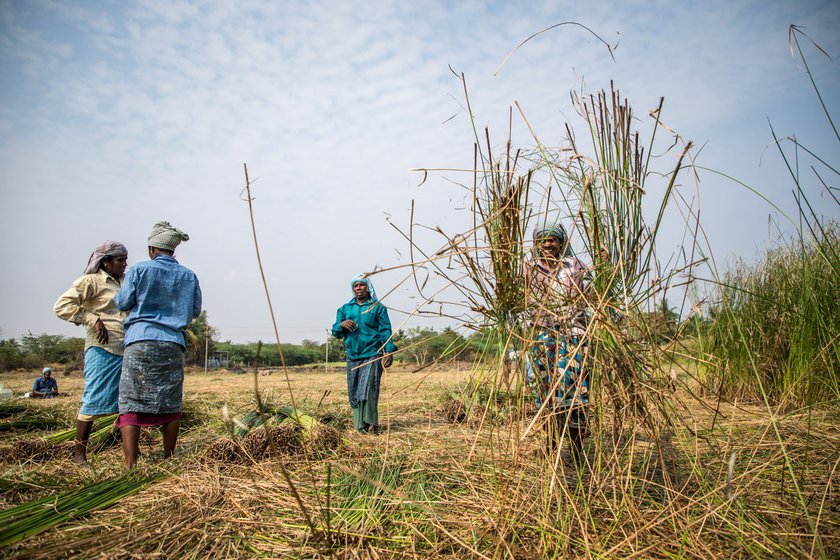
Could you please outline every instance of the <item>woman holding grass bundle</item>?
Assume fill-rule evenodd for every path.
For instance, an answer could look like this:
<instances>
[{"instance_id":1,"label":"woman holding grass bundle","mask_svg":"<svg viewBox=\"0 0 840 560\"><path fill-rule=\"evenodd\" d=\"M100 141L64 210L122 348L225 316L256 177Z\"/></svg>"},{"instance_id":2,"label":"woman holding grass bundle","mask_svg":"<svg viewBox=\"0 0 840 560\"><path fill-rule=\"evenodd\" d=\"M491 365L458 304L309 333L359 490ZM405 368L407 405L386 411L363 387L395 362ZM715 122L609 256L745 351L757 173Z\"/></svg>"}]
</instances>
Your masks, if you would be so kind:
<instances>
[{"instance_id":1,"label":"woman holding grass bundle","mask_svg":"<svg viewBox=\"0 0 840 560\"><path fill-rule=\"evenodd\" d=\"M569 437L572 458L579 466L583 460L582 444L587 432L588 379L584 359L587 343L583 337L587 324L586 306L584 298L586 268L572 253L566 232L562 225L558 223L548 227L538 228L533 233L535 259L525 267L526 289L526 305L532 322L534 341L528 366L529 381L535 386L538 404L546 406L550 420L547 427L549 444L553 447L566 431Z\"/></svg>"},{"instance_id":2,"label":"woman holding grass bundle","mask_svg":"<svg viewBox=\"0 0 840 560\"><path fill-rule=\"evenodd\" d=\"M116 306L113 299L120 287L127 264L127 249L123 244L113 241L106 241L95 249L91 255L83 276L74 281L73 285L54 304L54 311L58 317L78 325L86 325L84 360L84 388L81 407L76 420L76 435L74 449L74 460L79 464L87 463L86 449L94 419L117 412L119 381L123 357L124 335L123 322L125 315Z\"/></svg>"},{"instance_id":3,"label":"woman holding grass bundle","mask_svg":"<svg viewBox=\"0 0 840 560\"><path fill-rule=\"evenodd\" d=\"M338 309L336 320L332 328L332 334L337 338L344 339L347 359L347 375L348 397L353 412L354 426L357 431L376 431L378 427L378 405L380 382L383 369L391 366L396 347L391 341L391 325L386 308L378 301L371 280L360 274L350 282L354 297L347 303Z\"/></svg>"},{"instance_id":4,"label":"woman holding grass bundle","mask_svg":"<svg viewBox=\"0 0 840 560\"><path fill-rule=\"evenodd\" d=\"M157 222L148 238L148 253L151 260L139 263L130 269L115 299L118 309L129 312L125 322L125 355L119 387L119 417L116 423L121 429L126 466L130 469L134 466L139 454L139 434L142 426L161 426L163 434L164 458L173 454L179 432L183 393L185 329L201 310L202 296L197 277L193 271L182 265L174 258L174 250L183 241L189 240L189 236L166 222Z\"/></svg>"}]
</instances>

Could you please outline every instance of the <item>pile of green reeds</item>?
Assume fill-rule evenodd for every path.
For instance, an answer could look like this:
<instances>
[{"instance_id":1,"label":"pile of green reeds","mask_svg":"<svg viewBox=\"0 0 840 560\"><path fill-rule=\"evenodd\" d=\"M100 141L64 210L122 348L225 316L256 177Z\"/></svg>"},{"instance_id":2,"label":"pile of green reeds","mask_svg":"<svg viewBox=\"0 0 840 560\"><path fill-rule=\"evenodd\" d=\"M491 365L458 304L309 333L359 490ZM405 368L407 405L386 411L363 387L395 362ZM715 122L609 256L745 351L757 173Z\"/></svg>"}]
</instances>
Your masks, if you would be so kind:
<instances>
[{"instance_id":1,"label":"pile of green reeds","mask_svg":"<svg viewBox=\"0 0 840 560\"><path fill-rule=\"evenodd\" d=\"M14 431L52 430L67 426L68 422L64 414L52 408L28 406L14 401L10 401L0 404L0 418L9 418L0 424L0 432Z\"/></svg>"},{"instance_id":2,"label":"pile of green reeds","mask_svg":"<svg viewBox=\"0 0 840 560\"><path fill-rule=\"evenodd\" d=\"M110 431L119 414L112 414L94 419L91 429L92 439L94 434L104 431ZM43 438L48 444L56 444L71 441L75 438L76 428L74 427L51 434Z\"/></svg>"},{"instance_id":3,"label":"pile of green reeds","mask_svg":"<svg viewBox=\"0 0 840 560\"><path fill-rule=\"evenodd\" d=\"M395 501L391 493L401 484L402 460L376 454L370 457L363 469L356 473L346 473L339 477L331 491L337 504L332 512L334 518L331 522L331 526L345 530L369 530L382 524L385 520L385 515L389 505Z\"/></svg>"},{"instance_id":4,"label":"pile of green reeds","mask_svg":"<svg viewBox=\"0 0 840 560\"><path fill-rule=\"evenodd\" d=\"M0 432L13 431L53 430L61 426L66 425L66 420L61 418L38 416L7 421L0 423Z\"/></svg>"},{"instance_id":5,"label":"pile of green reeds","mask_svg":"<svg viewBox=\"0 0 840 560\"><path fill-rule=\"evenodd\" d=\"M23 403L17 400L13 400L8 400L0 401L0 418L7 418L23 412L29 411L30 407Z\"/></svg>"},{"instance_id":6,"label":"pile of green reeds","mask_svg":"<svg viewBox=\"0 0 840 560\"><path fill-rule=\"evenodd\" d=\"M106 508L121 500L130 496L161 479L164 475L158 473L145 476L130 474L117 478L94 483L56 495L43 498L0 511L0 546L7 546L46 531L68 520L82 516L94 511Z\"/></svg>"}]
</instances>

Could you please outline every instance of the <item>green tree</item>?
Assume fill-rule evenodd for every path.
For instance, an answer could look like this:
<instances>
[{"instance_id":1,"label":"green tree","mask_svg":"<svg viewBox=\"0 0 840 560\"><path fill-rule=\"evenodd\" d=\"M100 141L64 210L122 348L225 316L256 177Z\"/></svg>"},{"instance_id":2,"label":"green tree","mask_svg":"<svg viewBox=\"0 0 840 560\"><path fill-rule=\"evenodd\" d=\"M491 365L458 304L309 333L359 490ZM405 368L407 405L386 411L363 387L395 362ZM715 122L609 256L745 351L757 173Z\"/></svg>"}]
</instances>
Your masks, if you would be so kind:
<instances>
[{"instance_id":1,"label":"green tree","mask_svg":"<svg viewBox=\"0 0 840 560\"><path fill-rule=\"evenodd\" d=\"M445 360L463 356L468 343L460 334L448 327L440 332L430 328L415 327L409 330L400 340L401 345L397 357L406 361L412 361L419 366L425 365L436 360Z\"/></svg>"},{"instance_id":2,"label":"green tree","mask_svg":"<svg viewBox=\"0 0 840 560\"><path fill-rule=\"evenodd\" d=\"M11 338L6 340L0 340L0 371L6 371L22 367L36 367L39 361L34 356L25 354L15 339Z\"/></svg>"},{"instance_id":3,"label":"green tree","mask_svg":"<svg viewBox=\"0 0 840 560\"><path fill-rule=\"evenodd\" d=\"M39 335L33 335L30 331L21 338L20 345L21 349L24 354L31 354L46 362L52 362L57 361L58 352L57 351L61 342L64 337L60 335L50 335L43 333Z\"/></svg>"},{"instance_id":4,"label":"green tree","mask_svg":"<svg viewBox=\"0 0 840 560\"><path fill-rule=\"evenodd\" d=\"M189 324L185 333L186 344L185 359L186 363L195 365L204 363L205 353L211 353L215 351L215 345L214 338L218 337L220 331L209 324L207 311L205 310Z\"/></svg>"},{"instance_id":5,"label":"green tree","mask_svg":"<svg viewBox=\"0 0 840 560\"><path fill-rule=\"evenodd\" d=\"M63 337L55 347L53 351L53 361L63 364L68 364L77 369L83 366L85 345L85 339L77 337Z\"/></svg>"},{"instance_id":6,"label":"green tree","mask_svg":"<svg viewBox=\"0 0 840 560\"><path fill-rule=\"evenodd\" d=\"M344 341L331 335L328 338L327 343L329 346L329 361L342 361L346 360L346 353Z\"/></svg>"}]
</instances>

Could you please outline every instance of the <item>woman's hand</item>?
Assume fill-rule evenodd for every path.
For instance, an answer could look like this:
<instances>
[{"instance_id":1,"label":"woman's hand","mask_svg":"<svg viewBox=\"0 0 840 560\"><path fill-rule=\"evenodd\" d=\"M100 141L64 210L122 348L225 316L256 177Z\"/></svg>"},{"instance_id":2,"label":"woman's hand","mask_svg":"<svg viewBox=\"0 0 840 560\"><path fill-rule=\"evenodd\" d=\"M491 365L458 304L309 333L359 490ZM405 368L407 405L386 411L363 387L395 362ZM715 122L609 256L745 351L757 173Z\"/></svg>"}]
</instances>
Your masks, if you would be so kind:
<instances>
[{"instance_id":1,"label":"woman's hand","mask_svg":"<svg viewBox=\"0 0 840 560\"><path fill-rule=\"evenodd\" d=\"M100 344L108 344L109 339L109 335L107 329L101 319L97 319L94 327L96 331L97 339Z\"/></svg>"},{"instance_id":2,"label":"woman's hand","mask_svg":"<svg viewBox=\"0 0 840 560\"><path fill-rule=\"evenodd\" d=\"M385 369L391 366L393 362L393 353L387 353L383 356L382 361L382 365Z\"/></svg>"},{"instance_id":3,"label":"woman's hand","mask_svg":"<svg viewBox=\"0 0 840 560\"><path fill-rule=\"evenodd\" d=\"M351 320L345 320L340 323L340 324L342 328L350 332L351 332L355 331L356 325L355 321Z\"/></svg>"}]
</instances>

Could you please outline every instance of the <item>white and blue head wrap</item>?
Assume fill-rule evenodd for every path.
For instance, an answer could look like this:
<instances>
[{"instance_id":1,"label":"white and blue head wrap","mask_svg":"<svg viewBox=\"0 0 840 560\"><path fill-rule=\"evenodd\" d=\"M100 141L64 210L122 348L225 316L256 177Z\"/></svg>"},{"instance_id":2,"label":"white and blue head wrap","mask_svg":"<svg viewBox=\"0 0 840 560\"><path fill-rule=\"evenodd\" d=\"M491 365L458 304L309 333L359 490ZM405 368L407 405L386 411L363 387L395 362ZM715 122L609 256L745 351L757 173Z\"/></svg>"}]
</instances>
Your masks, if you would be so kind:
<instances>
[{"instance_id":1,"label":"white and blue head wrap","mask_svg":"<svg viewBox=\"0 0 840 560\"><path fill-rule=\"evenodd\" d=\"M561 248L561 257L567 257L574 256L569 242L567 233L564 227L561 223L557 222L550 225L538 226L534 229L533 236L533 240L535 243L535 248L538 241L549 237L553 237L559 240Z\"/></svg>"},{"instance_id":2,"label":"white and blue head wrap","mask_svg":"<svg viewBox=\"0 0 840 560\"><path fill-rule=\"evenodd\" d=\"M351 290L352 292L353 285L358 282L362 282L366 284L368 288L370 295L370 300L374 302L378 301L375 290L371 280L367 276L366 274L360 274L351 279ZM354 297L350 301L354 303L356 299L354 293Z\"/></svg>"}]
</instances>

